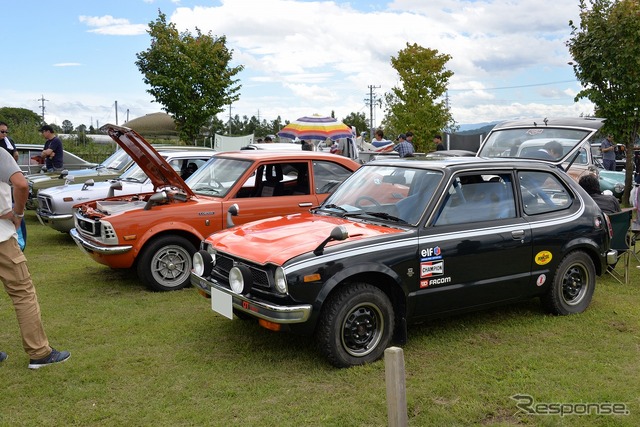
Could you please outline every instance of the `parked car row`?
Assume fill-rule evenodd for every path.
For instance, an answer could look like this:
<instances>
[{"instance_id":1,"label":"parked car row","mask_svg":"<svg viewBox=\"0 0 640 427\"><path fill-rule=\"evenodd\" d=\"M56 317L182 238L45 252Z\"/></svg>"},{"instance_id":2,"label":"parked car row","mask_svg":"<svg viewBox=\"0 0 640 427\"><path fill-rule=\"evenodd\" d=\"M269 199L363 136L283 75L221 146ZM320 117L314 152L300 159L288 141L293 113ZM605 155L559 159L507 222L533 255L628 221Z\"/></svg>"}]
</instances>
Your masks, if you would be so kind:
<instances>
[{"instance_id":1,"label":"parked car row","mask_svg":"<svg viewBox=\"0 0 640 427\"><path fill-rule=\"evenodd\" d=\"M314 336L322 354L335 366L346 367L376 361L390 344L406 342L409 325L429 319L539 297L545 310L558 315L581 313L590 305L598 276L604 273L617 254L610 250L610 221L576 182L580 174L598 172L588 145L603 121L583 118L515 122L496 126L483 143L477 155L463 153L408 159L381 158L362 165L346 157L312 151L252 150L216 153L185 180L169 160L177 153L158 152L137 133L121 126L107 125L106 130L149 179L154 191L114 193L105 198L78 200L82 193L92 193L88 182L65 197L74 198L72 238L93 260L113 268L135 268L141 280L151 289L159 291L180 289L190 284L209 300L213 311L229 318L253 319L266 329ZM560 140L564 148L560 158L546 160L535 159L528 149L539 150L548 140ZM46 207L55 205L42 190L38 214L46 224ZM65 186L50 198L64 197ZM99 191L119 191L102 184ZM133 172L114 182L116 186Z\"/></svg>"},{"instance_id":2,"label":"parked car row","mask_svg":"<svg viewBox=\"0 0 640 427\"><path fill-rule=\"evenodd\" d=\"M41 158L41 154L43 149L43 145L33 144L23 144L17 143L15 148L19 151L18 163L22 171L27 175L36 174L45 176L46 174L42 170L44 163ZM63 156L66 170L78 170L90 168L96 166L96 164L87 161L65 150Z\"/></svg>"}]
</instances>

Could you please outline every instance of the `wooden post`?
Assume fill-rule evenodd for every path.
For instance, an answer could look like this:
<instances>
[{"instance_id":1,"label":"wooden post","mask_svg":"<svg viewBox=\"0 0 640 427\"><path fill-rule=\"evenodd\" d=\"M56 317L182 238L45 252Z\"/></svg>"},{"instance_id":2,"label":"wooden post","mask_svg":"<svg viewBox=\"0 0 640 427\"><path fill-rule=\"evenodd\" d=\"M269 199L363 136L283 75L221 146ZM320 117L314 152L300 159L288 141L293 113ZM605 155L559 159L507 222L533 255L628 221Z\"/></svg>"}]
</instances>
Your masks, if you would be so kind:
<instances>
[{"instance_id":1,"label":"wooden post","mask_svg":"<svg viewBox=\"0 0 640 427\"><path fill-rule=\"evenodd\" d=\"M406 427L408 423L406 397L405 370L403 350L398 347L389 347L384 351L385 363L385 374L388 416L388 425L391 427Z\"/></svg>"}]
</instances>

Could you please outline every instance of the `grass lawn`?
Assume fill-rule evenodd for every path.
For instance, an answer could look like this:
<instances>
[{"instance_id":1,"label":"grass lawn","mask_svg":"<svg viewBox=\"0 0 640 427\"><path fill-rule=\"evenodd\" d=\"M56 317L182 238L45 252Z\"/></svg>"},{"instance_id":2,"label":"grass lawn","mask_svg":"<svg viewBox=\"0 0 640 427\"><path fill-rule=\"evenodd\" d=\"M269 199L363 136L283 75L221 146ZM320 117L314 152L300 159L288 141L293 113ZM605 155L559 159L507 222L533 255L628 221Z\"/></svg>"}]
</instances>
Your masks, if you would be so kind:
<instances>
[{"instance_id":1,"label":"grass lawn","mask_svg":"<svg viewBox=\"0 0 640 427\"><path fill-rule=\"evenodd\" d=\"M230 321L212 312L208 302L192 288L170 293L149 293L131 272L111 270L92 261L77 248L69 236L40 225L31 210L27 214L29 235L26 253L41 305L43 320L52 346L72 352L69 362L35 371L27 370L28 356L23 352L13 309L5 293L0 298L0 348L11 356L0 367L0 426L34 425L127 426L155 425L160 426L383 426L387 424L384 360L365 366L339 370L330 366L315 350L311 339L271 332L243 320ZM543 314L537 300L498 309L436 321L410 328L408 345L404 346L409 426L497 425L588 426L640 426L640 269L632 258L631 284L624 286L607 277L599 278L592 306L582 315L555 317ZM556 403L624 403L629 415L528 415L519 410L514 395L529 395L542 410Z\"/></svg>"}]
</instances>

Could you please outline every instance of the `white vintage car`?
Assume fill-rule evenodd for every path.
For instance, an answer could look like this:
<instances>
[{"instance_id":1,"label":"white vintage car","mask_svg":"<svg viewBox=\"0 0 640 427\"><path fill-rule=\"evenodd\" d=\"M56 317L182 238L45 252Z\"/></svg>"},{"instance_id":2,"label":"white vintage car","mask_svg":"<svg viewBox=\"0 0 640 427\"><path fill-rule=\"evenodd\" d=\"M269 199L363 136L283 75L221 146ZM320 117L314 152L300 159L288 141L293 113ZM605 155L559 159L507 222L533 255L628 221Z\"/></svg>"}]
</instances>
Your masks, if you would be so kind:
<instances>
[{"instance_id":1,"label":"white vintage car","mask_svg":"<svg viewBox=\"0 0 640 427\"><path fill-rule=\"evenodd\" d=\"M38 206L36 210L36 215L42 224L64 233L68 233L74 226L72 207L76 204L105 198L116 195L120 196L155 191L152 183L140 166L136 164L129 168L117 179L101 182L95 182L91 179L81 183L74 183L68 180L64 185L44 189L38 192ZM164 147L158 150L160 155L185 179L211 158L216 151L210 148L177 146L175 147Z\"/></svg>"}]
</instances>

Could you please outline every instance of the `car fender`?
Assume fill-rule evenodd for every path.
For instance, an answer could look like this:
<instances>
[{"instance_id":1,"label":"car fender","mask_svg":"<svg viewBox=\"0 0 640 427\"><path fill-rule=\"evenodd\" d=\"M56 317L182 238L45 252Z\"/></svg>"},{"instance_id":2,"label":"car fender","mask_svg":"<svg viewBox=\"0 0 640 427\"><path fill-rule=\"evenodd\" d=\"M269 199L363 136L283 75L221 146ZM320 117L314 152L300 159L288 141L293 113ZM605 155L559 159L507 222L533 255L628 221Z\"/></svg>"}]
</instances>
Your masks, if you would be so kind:
<instances>
[{"instance_id":1,"label":"car fender","mask_svg":"<svg viewBox=\"0 0 640 427\"><path fill-rule=\"evenodd\" d=\"M363 262L357 264L348 266L339 270L325 281L313 304L316 313L320 311L324 302L333 291L338 287L347 282L356 281L366 282L378 287L390 295L392 301L397 305L398 301L404 301L407 291L404 286L401 277L392 269L385 264L373 262ZM401 293L404 298L397 298ZM398 308L404 310L404 307L396 307ZM371 280L374 276L376 280Z\"/></svg>"},{"instance_id":2,"label":"car fender","mask_svg":"<svg viewBox=\"0 0 640 427\"><path fill-rule=\"evenodd\" d=\"M204 240L205 236L198 232L198 230L188 224L181 222L160 222L147 229L144 234L137 239L137 243L134 243L134 250L136 258L142 252L149 241L160 235L167 234L172 234L189 235L191 240L200 241Z\"/></svg>"},{"instance_id":3,"label":"car fender","mask_svg":"<svg viewBox=\"0 0 640 427\"><path fill-rule=\"evenodd\" d=\"M599 277L604 272L604 268L606 268L606 261L605 254L601 254L598 245L592 240L582 237L578 237L567 242L562 246L562 250L561 252L563 257L567 255L570 252L577 250L582 250L592 259L596 269L596 273ZM602 246L608 247L609 245L607 241L607 244ZM562 260L558 259L556 264Z\"/></svg>"}]
</instances>

